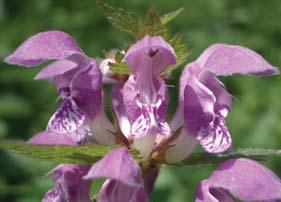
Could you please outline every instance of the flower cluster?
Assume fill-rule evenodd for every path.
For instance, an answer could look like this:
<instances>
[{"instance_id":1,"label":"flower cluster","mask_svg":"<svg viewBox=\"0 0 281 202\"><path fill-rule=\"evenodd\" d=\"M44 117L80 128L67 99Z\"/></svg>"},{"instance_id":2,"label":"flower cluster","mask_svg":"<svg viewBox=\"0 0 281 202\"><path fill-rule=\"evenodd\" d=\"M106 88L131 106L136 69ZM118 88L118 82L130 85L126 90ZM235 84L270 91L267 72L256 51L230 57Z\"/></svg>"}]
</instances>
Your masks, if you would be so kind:
<instances>
[{"instance_id":1,"label":"flower cluster","mask_svg":"<svg viewBox=\"0 0 281 202\"><path fill-rule=\"evenodd\" d=\"M220 153L230 151L232 147L231 135L226 126L225 118L231 108L232 97L217 77L235 74L270 75L277 74L278 70L272 66L258 54L247 48L239 46L223 44L215 44L206 49L194 62L187 64L183 71L180 81L179 103L177 111L171 121L166 120L166 112L169 102L168 89L164 79L168 76L163 72L167 67L176 63L177 58L173 47L160 36L146 36L131 46L124 54L123 61L127 63L132 73L130 76L118 74L110 70L109 64L116 61L112 58L108 58L100 63L85 54L70 35L60 31L48 31L33 36L25 42L12 54L4 60L9 63L29 67L51 60L50 64L36 75L36 79L46 79L50 82L55 84L62 104L49 120L46 130L32 137L27 143L34 144L52 144L79 145L98 144L105 145L120 144L120 148L114 149L93 165L64 164L56 167L50 173L55 185L43 198L43 202L87 202L91 201L89 194L92 179L101 178L107 179L102 186L96 200L102 202L147 202L159 170L158 162L175 163L187 158L198 144L208 153ZM220 165L209 178L204 180L198 185L195 202L232 201L236 198L247 201L262 201L281 200L281 180L265 167L253 160L242 158L228 160ZM112 104L115 123L109 121L105 113L103 103L103 83L110 83L112 87ZM138 150L142 157L141 163L134 160L129 152L130 147Z\"/></svg>"}]
</instances>

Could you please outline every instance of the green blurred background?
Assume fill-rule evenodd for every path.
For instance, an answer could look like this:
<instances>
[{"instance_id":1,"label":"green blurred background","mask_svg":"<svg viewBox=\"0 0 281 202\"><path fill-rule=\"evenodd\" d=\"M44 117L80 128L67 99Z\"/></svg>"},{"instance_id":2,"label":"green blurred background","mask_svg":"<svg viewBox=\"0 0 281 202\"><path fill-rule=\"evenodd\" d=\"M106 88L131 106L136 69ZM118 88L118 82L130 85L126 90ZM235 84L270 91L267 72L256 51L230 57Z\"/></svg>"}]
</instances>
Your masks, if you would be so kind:
<instances>
[{"instance_id":1,"label":"green blurred background","mask_svg":"<svg viewBox=\"0 0 281 202\"><path fill-rule=\"evenodd\" d=\"M230 0L202 1L183 0L163 1L121 0L117 1L106 1L112 5L128 9L143 17L149 7L153 6L162 14L183 6L186 10L169 25L174 33L179 32L183 34L185 40L191 47L191 53L188 59L189 63L195 58L206 48L211 44L221 42L246 46L258 52L274 65L281 67L281 4L280 0L265 1L261 0ZM90 57L103 57L103 51L122 46L131 36L114 28L108 23L97 6L94 0L0 0L0 56L1 60L15 49L22 42L30 36L38 32L57 29L70 33L79 43L81 47ZM239 75L222 79L228 89L235 96L233 107L227 119L233 139L234 147L251 147L280 148L281 142L281 101L281 80L278 76L265 78ZM33 77L42 67L31 69L26 69L6 64L0 61L0 139L11 138L26 140L34 134L44 129L50 116L58 106L57 97L54 87L45 81L34 81ZM0 151L0 201L11 202L32 202L39 201L45 192L52 186L52 182L43 176L53 165L27 158ZM197 183L210 174L214 167L204 166L205 167L179 168L165 168L161 170L151 201L155 202L178 201L176 202L192 201ZM280 166L281 160L270 160L265 163L281 177L281 171ZM170 114L174 112L177 104L176 99L171 99L169 110ZM181 71L176 71L169 83L176 84ZM178 96L177 89L171 89L170 95L174 98Z\"/></svg>"}]
</instances>

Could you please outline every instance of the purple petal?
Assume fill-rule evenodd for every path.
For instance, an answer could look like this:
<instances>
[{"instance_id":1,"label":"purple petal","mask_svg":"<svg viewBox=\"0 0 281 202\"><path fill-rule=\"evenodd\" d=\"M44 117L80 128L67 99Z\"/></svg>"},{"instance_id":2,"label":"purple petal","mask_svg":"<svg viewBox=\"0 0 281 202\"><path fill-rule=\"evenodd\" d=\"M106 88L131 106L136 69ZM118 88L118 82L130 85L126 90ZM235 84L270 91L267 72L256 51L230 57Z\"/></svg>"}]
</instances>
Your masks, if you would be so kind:
<instances>
[{"instance_id":1,"label":"purple petal","mask_svg":"<svg viewBox=\"0 0 281 202\"><path fill-rule=\"evenodd\" d=\"M224 119L229 109L231 101L226 91L220 87L216 80L210 80L210 78L203 80L209 86L214 89L215 96L212 91L196 79L194 78L189 81L186 87L184 97L184 119L185 127L188 133L196 135L196 138L199 142L202 147L207 151L211 153L218 153L226 151L231 148L231 137L229 133ZM218 111L215 111L217 107Z\"/></svg>"},{"instance_id":2,"label":"purple petal","mask_svg":"<svg viewBox=\"0 0 281 202\"><path fill-rule=\"evenodd\" d=\"M24 66L29 67L36 65L48 60L64 59L74 54L83 54L82 50L79 47L74 39L68 34L61 31L49 31L45 32L39 33L31 37L21 45L17 49L14 53L8 56L5 60L5 62Z\"/></svg>"},{"instance_id":3,"label":"purple petal","mask_svg":"<svg viewBox=\"0 0 281 202\"><path fill-rule=\"evenodd\" d=\"M193 78L187 85L185 89L184 96L184 123L187 130L187 132L193 133L197 133L201 127L205 127L209 125L213 120L215 115L214 112L215 98L212 92L195 78Z\"/></svg>"},{"instance_id":4,"label":"purple petal","mask_svg":"<svg viewBox=\"0 0 281 202\"><path fill-rule=\"evenodd\" d=\"M132 69L134 74L141 71L146 72L146 74L150 74L154 76L158 76L162 72L164 68L168 66L176 63L176 57L173 48L159 36L151 37L153 36L145 36L144 38L136 43L132 46L131 46L126 55L124 59L128 64L131 69ZM145 71L150 70L147 72Z\"/></svg>"},{"instance_id":5,"label":"purple petal","mask_svg":"<svg viewBox=\"0 0 281 202\"><path fill-rule=\"evenodd\" d=\"M145 160L149 155L153 148L155 140L158 134L165 136L169 136L171 133L169 126L165 120L165 114L168 102L167 99L167 90L163 80L159 78L158 80L160 85L156 93L156 98L155 102L151 102L141 98L142 93L138 91L134 77L135 76L130 76L128 81L124 85L122 90L124 103L127 117L131 124L131 130L130 132L134 139L134 148L138 149Z\"/></svg>"},{"instance_id":6,"label":"purple petal","mask_svg":"<svg viewBox=\"0 0 281 202\"><path fill-rule=\"evenodd\" d=\"M223 110L230 111L232 102L232 98L231 96L224 87L224 86L215 76L215 75L207 71L204 71L200 73L199 77L199 81L212 91L212 92L216 98L215 107L215 111L218 111L216 112Z\"/></svg>"},{"instance_id":7,"label":"purple petal","mask_svg":"<svg viewBox=\"0 0 281 202\"><path fill-rule=\"evenodd\" d=\"M143 112L139 118L132 124L131 133L134 139L133 146L133 147L139 151L143 158L143 159L147 159L149 156L155 144L155 143L157 136L168 137L171 133L169 126L166 122L162 122L161 120L157 120L157 115L150 112L151 109L142 108L142 112Z\"/></svg>"},{"instance_id":8,"label":"purple petal","mask_svg":"<svg viewBox=\"0 0 281 202\"><path fill-rule=\"evenodd\" d=\"M71 201L75 202L82 201L88 202L90 201L89 197L90 189L90 181L86 180L82 178L88 171L90 167L90 166L86 165L62 164L53 169L49 174L53 179L56 185L55 188L50 191L45 195L44 200L49 201L45 199L53 199L52 197L56 198L65 199L61 201Z\"/></svg>"},{"instance_id":9,"label":"purple petal","mask_svg":"<svg viewBox=\"0 0 281 202\"><path fill-rule=\"evenodd\" d=\"M102 80L101 73L98 66L94 60L91 61L91 67L82 69L75 76L72 81L70 85L70 90L71 96L77 105L86 115L89 120L91 129L93 134L93 138L100 144L106 145L110 145L115 143L115 138L112 133L116 131L115 127L112 124L107 118L105 113L103 109L102 86Z\"/></svg>"},{"instance_id":10,"label":"purple petal","mask_svg":"<svg viewBox=\"0 0 281 202\"><path fill-rule=\"evenodd\" d=\"M225 122L224 117L219 114L217 114L213 122L206 127L202 127L198 132L196 137L203 149L210 153L219 153L224 152L230 149L231 149L232 141L231 137Z\"/></svg>"},{"instance_id":11,"label":"purple petal","mask_svg":"<svg viewBox=\"0 0 281 202\"><path fill-rule=\"evenodd\" d=\"M70 91L70 85L75 75L78 75L76 74L80 71L83 71L78 68L74 68L66 72L61 75L54 76L53 78L49 78L48 81L55 84L57 89L57 91L62 99L63 99L70 96L71 92Z\"/></svg>"},{"instance_id":12,"label":"purple petal","mask_svg":"<svg viewBox=\"0 0 281 202\"><path fill-rule=\"evenodd\" d=\"M168 103L167 98L167 90L163 80L161 78L157 79L158 83L158 88L155 94L155 101L152 102L141 96L143 95L138 89L136 85L137 81L136 82L135 78L133 74L124 85L122 90L123 98L126 114L131 125L131 130L130 132L134 139L133 147L139 150L144 159L148 158L154 146L154 143L157 136L159 134L166 137L170 135L171 131L169 126L165 120L165 114Z\"/></svg>"},{"instance_id":13,"label":"purple petal","mask_svg":"<svg viewBox=\"0 0 281 202\"><path fill-rule=\"evenodd\" d=\"M60 108L54 114L50 119L48 125L47 130L59 134L63 134L71 136L76 142L79 142L84 139L88 136L91 135L90 130L87 125L87 119L84 113L76 104L71 98L66 98L63 102Z\"/></svg>"},{"instance_id":14,"label":"purple petal","mask_svg":"<svg viewBox=\"0 0 281 202\"><path fill-rule=\"evenodd\" d=\"M180 99L178 100L181 102L183 102L184 97L184 93L186 86L194 77L198 79L199 75L201 72L202 71L200 67L194 62L189 64L184 68L180 77L179 96Z\"/></svg>"},{"instance_id":15,"label":"purple petal","mask_svg":"<svg viewBox=\"0 0 281 202\"><path fill-rule=\"evenodd\" d=\"M267 168L255 161L248 159L240 158L242 159L235 159L229 160L220 165L218 169L212 173L210 177L200 183L197 189L196 202L215 201L236 201L231 199L231 195L232 196L244 201L266 201L281 200L281 182L279 178Z\"/></svg>"},{"instance_id":16,"label":"purple petal","mask_svg":"<svg viewBox=\"0 0 281 202\"><path fill-rule=\"evenodd\" d=\"M126 113L123 99L122 94L121 85L116 85L112 87L112 103L115 114L118 121L118 124L122 133L128 138L128 137L131 133L130 132L131 125L126 115Z\"/></svg>"},{"instance_id":17,"label":"purple petal","mask_svg":"<svg viewBox=\"0 0 281 202\"><path fill-rule=\"evenodd\" d=\"M131 186L138 186L142 183L140 167L139 166L134 160L129 153L127 149L128 148L119 148L121 149L117 149L113 150L107 154L100 160L93 165L88 173L84 178L87 179L103 178L101 177L112 179L121 182L126 185Z\"/></svg>"},{"instance_id":18,"label":"purple petal","mask_svg":"<svg viewBox=\"0 0 281 202\"><path fill-rule=\"evenodd\" d=\"M154 37L146 36L146 37L132 46L128 51L124 58L124 59L132 70L134 75L136 89L139 93L139 99L143 102L149 104L157 102L157 92L162 85L159 76L162 71L168 66L176 63L176 59L175 54L173 48L160 37Z\"/></svg>"},{"instance_id":19,"label":"purple petal","mask_svg":"<svg viewBox=\"0 0 281 202\"><path fill-rule=\"evenodd\" d=\"M43 69L36 75L35 79L51 79L55 77L55 76L59 76L62 75L78 66L77 65L75 62L68 60L60 60L52 63Z\"/></svg>"},{"instance_id":20,"label":"purple petal","mask_svg":"<svg viewBox=\"0 0 281 202\"><path fill-rule=\"evenodd\" d=\"M53 188L47 192L42 200L42 202L63 202L67 200L62 192L62 191L59 187L55 187Z\"/></svg>"},{"instance_id":21,"label":"purple petal","mask_svg":"<svg viewBox=\"0 0 281 202\"><path fill-rule=\"evenodd\" d=\"M134 187L128 186L119 182L115 180L109 180L105 181L98 195L97 200L99 202L147 202L148 200L147 194L145 192L143 187Z\"/></svg>"},{"instance_id":22,"label":"purple petal","mask_svg":"<svg viewBox=\"0 0 281 202\"><path fill-rule=\"evenodd\" d=\"M214 44L205 50L196 61L202 69L205 69L212 72L217 75L226 76L239 73L242 74L252 74L260 76L261 75L270 75L277 74L278 70L267 62L262 56L251 50L247 48L240 46L231 45L223 44Z\"/></svg>"},{"instance_id":23,"label":"purple petal","mask_svg":"<svg viewBox=\"0 0 281 202\"><path fill-rule=\"evenodd\" d=\"M71 83L70 84L70 92L73 99L79 108L91 119L92 119L99 113L102 108L102 78L101 73L97 65L93 60L90 67L81 69L73 78Z\"/></svg>"},{"instance_id":24,"label":"purple petal","mask_svg":"<svg viewBox=\"0 0 281 202\"><path fill-rule=\"evenodd\" d=\"M136 103L136 99L138 95L138 93L135 85L135 81L133 76L130 76L126 83L124 85L122 89L122 93L124 105L125 106L126 114L130 122L134 122L140 115L141 114L141 110L137 104Z\"/></svg>"},{"instance_id":25,"label":"purple petal","mask_svg":"<svg viewBox=\"0 0 281 202\"><path fill-rule=\"evenodd\" d=\"M195 147L197 144L196 137L195 139L194 135L190 134L184 129L185 128L181 129L179 136L173 141L170 143L170 147L167 150L165 154L165 160L170 164L178 162L185 159L186 158L194 151Z\"/></svg>"},{"instance_id":26,"label":"purple petal","mask_svg":"<svg viewBox=\"0 0 281 202\"><path fill-rule=\"evenodd\" d=\"M146 174L144 178L144 187L146 192L148 196L153 192L154 186L159 173L159 168L153 168L149 170Z\"/></svg>"},{"instance_id":27,"label":"purple petal","mask_svg":"<svg viewBox=\"0 0 281 202\"><path fill-rule=\"evenodd\" d=\"M69 135L63 134L58 134L54 132L48 131L44 131L42 132L37 134L30 139L29 139L27 143L30 144L34 144L49 145L53 145L57 144L62 145L76 145L76 143Z\"/></svg>"},{"instance_id":28,"label":"purple petal","mask_svg":"<svg viewBox=\"0 0 281 202\"><path fill-rule=\"evenodd\" d=\"M157 118L163 122L165 119L165 114L168 103L168 99L167 94L166 87L163 81L164 80L159 79L159 85L158 89L156 93L156 99L155 103L149 103L143 102L140 98L141 94L138 90L136 86L136 82L134 78L134 76L130 76L128 80L124 85L122 91L123 99L125 107L127 117L131 123L135 122L143 113L147 111L147 110L142 109L145 108L152 108L148 111L150 111L156 114Z\"/></svg>"}]
</instances>

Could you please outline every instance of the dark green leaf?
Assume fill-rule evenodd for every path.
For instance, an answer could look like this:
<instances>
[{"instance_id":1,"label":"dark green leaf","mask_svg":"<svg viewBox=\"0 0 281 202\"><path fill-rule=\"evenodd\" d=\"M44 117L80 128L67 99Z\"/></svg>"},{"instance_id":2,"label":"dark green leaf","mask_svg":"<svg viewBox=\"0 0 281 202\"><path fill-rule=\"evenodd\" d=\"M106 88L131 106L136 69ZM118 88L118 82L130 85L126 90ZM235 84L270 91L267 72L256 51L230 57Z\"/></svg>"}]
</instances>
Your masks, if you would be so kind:
<instances>
[{"instance_id":1,"label":"dark green leaf","mask_svg":"<svg viewBox=\"0 0 281 202\"><path fill-rule=\"evenodd\" d=\"M167 38L168 31L167 30L162 24L160 20L160 18L158 14L154 8L150 8L148 11L147 15L146 20L142 27L139 28L138 37L140 39L142 39L145 35L156 36L162 36L163 38Z\"/></svg>"},{"instance_id":2,"label":"dark green leaf","mask_svg":"<svg viewBox=\"0 0 281 202\"><path fill-rule=\"evenodd\" d=\"M252 148L248 148L246 149L239 149L236 151L228 153L220 154L199 153L196 153L192 154L186 159L178 163L177 163L173 165L180 166L185 166L200 165L204 165L219 164L229 159L238 158L248 158L253 159L259 161L264 161L269 158L276 157L281 157L281 150L266 149Z\"/></svg>"},{"instance_id":3,"label":"dark green leaf","mask_svg":"<svg viewBox=\"0 0 281 202\"><path fill-rule=\"evenodd\" d=\"M171 35L166 27L161 23L161 19L155 10L153 8L148 11L146 22L143 27L139 32L138 38L140 39L144 37L146 35L158 36L162 36L164 40L168 42L173 48L175 52L177 59L177 63L174 65L170 66L165 69L165 72L170 72L175 69L181 65L185 62L189 52L189 50L188 46L184 43L182 38L180 34L175 34L177 35L171 36Z\"/></svg>"},{"instance_id":4,"label":"dark green leaf","mask_svg":"<svg viewBox=\"0 0 281 202\"><path fill-rule=\"evenodd\" d=\"M97 0L97 3L102 10L104 14L111 23L118 28L122 30L130 33L134 35L136 35L137 34L140 27L142 27L142 21L132 13L123 9L117 9L110 6L103 1L101 0Z\"/></svg>"},{"instance_id":5,"label":"dark green leaf","mask_svg":"<svg viewBox=\"0 0 281 202\"><path fill-rule=\"evenodd\" d=\"M110 67L111 71L115 72L116 73L130 75L131 73L130 68L129 68L127 63L125 62L120 62L118 63L114 63L110 64Z\"/></svg>"},{"instance_id":6,"label":"dark green leaf","mask_svg":"<svg viewBox=\"0 0 281 202\"><path fill-rule=\"evenodd\" d=\"M169 40L170 45L174 48L175 53L177 57L177 61L175 65L170 66L166 68L165 72L170 72L175 69L182 65L186 60L187 57L189 53L189 47L183 42L182 37L180 34L176 34L171 38Z\"/></svg>"},{"instance_id":7,"label":"dark green leaf","mask_svg":"<svg viewBox=\"0 0 281 202\"><path fill-rule=\"evenodd\" d=\"M181 14L181 12L185 9L181 7L181 8L178 9L172 12L166 14L160 17L160 20L163 25L167 24L168 23L175 18L180 14Z\"/></svg>"},{"instance_id":8,"label":"dark green leaf","mask_svg":"<svg viewBox=\"0 0 281 202\"><path fill-rule=\"evenodd\" d=\"M119 52L118 51L115 55L115 61L118 63L120 63L124 57L125 55L123 53Z\"/></svg>"},{"instance_id":9,"label":"dark green leaf","mask_svg":"<svg viewBox=\"0 0 281 202\"><path fill-rule=\"evenodd\" d=\"M37 145L27 144L23 142L17 141L0 141L0 148L9 150L14 153L23 155L41 160L43 160L54 163L71 163L88 164L92 164L100 159L107 153L113 149L120 147L119 145L107 146L100 145L78 146L54 145Z\"/></svg>"},{"instance_id":10,"label":"dark green leaf","mask_svg":"<svg viewBox=\"0 0 281 202\"><path fill-rule=\"evenodd\" d=\"M183 42L182 38L179 34L171 35L168 30L164 25L174 18L182 12L183 8L177 10L160 17L154 8L149 9L146 20L144 24L140 19L130 12L126 11L122 9L116 9L110 6L101 0L97 0L98 5L100 6L106 16L112 24L119 28L132 34L138 38L138 39L142 39L145 35L156 36L161 36L166 41L171 44L174 49L177 59L177 64L170 66L165 69L165 72L170 72L181 65L185 62L188 54L188 46ZM129 68L127 64L121 61L122 57L117 57L116 63L110 65L113 72L118 73L125 74L129 75L131 73ZM130 47L126 46L125 51ZM133 44L130 41L129 45Z\"/></svg>"}]
</instances>

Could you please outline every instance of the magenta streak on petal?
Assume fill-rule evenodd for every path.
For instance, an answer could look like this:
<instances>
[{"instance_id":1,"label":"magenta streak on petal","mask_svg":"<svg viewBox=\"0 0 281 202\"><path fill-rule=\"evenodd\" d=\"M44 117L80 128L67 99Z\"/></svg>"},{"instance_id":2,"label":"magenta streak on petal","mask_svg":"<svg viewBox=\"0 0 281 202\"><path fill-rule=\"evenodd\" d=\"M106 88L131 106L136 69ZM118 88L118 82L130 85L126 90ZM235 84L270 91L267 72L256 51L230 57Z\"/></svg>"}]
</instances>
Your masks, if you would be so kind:
<instances>
[{"instance_id":1,"label":"magenta streak on petal","mask_svg":"<svg viewBox=\"0 0 281 202\"><path fill-rule=\"evenodd\" d=\"M156 132L163 133L163 135L170 135L170 130L165 121L165 112L167 105L167 95L166 88L164 82L160 78L158 79L160 86L158 91L158 95L157 99L155 103L146 103L142 102L139 98L140 94L136 88L136 81L134 80L134 76L131 76L125 84L122 90L126 114L129 120L132 125L132 133L138 136L138 134L144 135L146 134L142 132L152 131L152 130Z\"/></svg>"},{"instance_id":2,"label":"magenta streak on petal","mask_svg":"<svg viewBox=\"0 0 281 202\"><path fill-rule=\"evenodd\" d=\"M281 200L281 182L279 178L273 173L269 169L255 161L249 159L241 158L239 159L232 159L225 162L220 165L217 170L213 172L211 176L207 179L202 181L199 185L197 189L196 198L195 202L216 201L235 201L230 199L234 197L244 201L277 201Z\"/></svg>"},{"instance_id":3,"label":"magenta streak on petal","mask_svg":"<svg viewBox=\"0 0 281 202\"><path fill-rule=\"evenodd\" d=\"M70 136L77 142L79 142L91 134L89 129L87 125L87 119L84 113L78 108L73 100L69 98L66 98L63 102L60 108L54 114L49 121L47 128L47 130L53 132L57 134L65 134Z\"/></svg>"},{"instance_id":4,"label":"magenta streak on petal","mask_svg":"<svg viewBox=\"0 0 281 202\"><path fill-rule=\"evenodd\" d=\"M176 63L176 57L173 48L160 37L145 36L143 39L131 46L126 55L124 59L132 70L135 76L136 84L136 89L140 92L140 101L147 103L155 103L157 100L157 89L158 83L157 79L164 68L168 66Z\"/></svg>"},{"instance_id":5,"label":"magenta streak on petal","mask_svg":"<svg viewBox=\"0 0 281 202\"><path fill-rule=\"evenodd\" d=\"M67 200L62 192L62 190L60 188L56 186L57 187L55 187L51 189L45 194L43 200L42 198L42 202L63 202Z\"/></svg>"},{"instance_id":6,"label":"magenta streak on petal","mask_svg":"<svg viewBox=\"0 0 281 202\"><path fill-rule=\"evenodd\" d=\"M98 194L97 201L100 202L147 202L148 198L146 193L143 187L134 187L128 186L115 180L109 180L108 178L108 180L104 182L100 191Z\"/></svg>"},{"instance_id":7,"label":"magenta streak on petal","mask_svg":"<svg viewBox=\"0 0 281 202\"><path fill-rule=\"evenodd\" d=\"M118 120L118 122L121 132L128 138L130 134L130 131L131 125L126 115L126 113L123 99L122 94L121 86L120 84L118 85L114 85L112 88L112 103L114 111Z\"/></svg>"},{"instance_id":8,"label":"magenta streak on petal","mask_svg":"<svg viewBox=\"0 0 281 202\"><path fill-rule=\"evenodd\" d=\"M232 142L230 134L228 130L225 122L224 117L221 116L217 114L213 122L206 127L202 127L198 132L196 137L200 144L204 149L210 153L220 153L226 151L231 148L231 144Z\"/></svg>"},{"instance_id":9,"label":"magenta streak on petal","mask_svg":"<svg viewBox=\"0 0 281 202\"><path fill-rule=\"evenodd\" d=\"M90 189L90 181L86 180L82 178L88 171L90 167L91 166L85 165L63 164L61 164L52 170L49 174L52 178L55 183L55 187L51 190L45 195L44 200L48 201L54 198L56 199L58 198L63 201L84 202L88 202L90 201L89 197Z\"/></svg>"},{"instance_id":10,"label":"magenta streak on petal","mask_svg":"<svg viewBox=\"0 0 281 202\"><path fill-rule=\"evenodd\" d=\"M132 135L133 135L137 138L144 136L148 134L158 134L158 133L165 136L169 136L170 134L170 129L167 123L166 122L162 122L160 118L157 113L157 108L158 107L141 104L139 103L141 111L141 115L133 122L131 132L132 130Z\"/></svg>"},{"instance_id":11,"label":"magenta streak on petal","mask_svg":"<svg viewBox=\"0 0 281 202\"><path fill-rule=\"evenodd\" d=\"M69 98L68 98L63 101L63 102L60 108L59 109L52 117L49 121L48 125L48 129L49 131L53 131L59 133L71 133L74 131L83 124L85 120L85 116L83 112L77 107L74 101Z\"/></svg>"}]
</instances>

